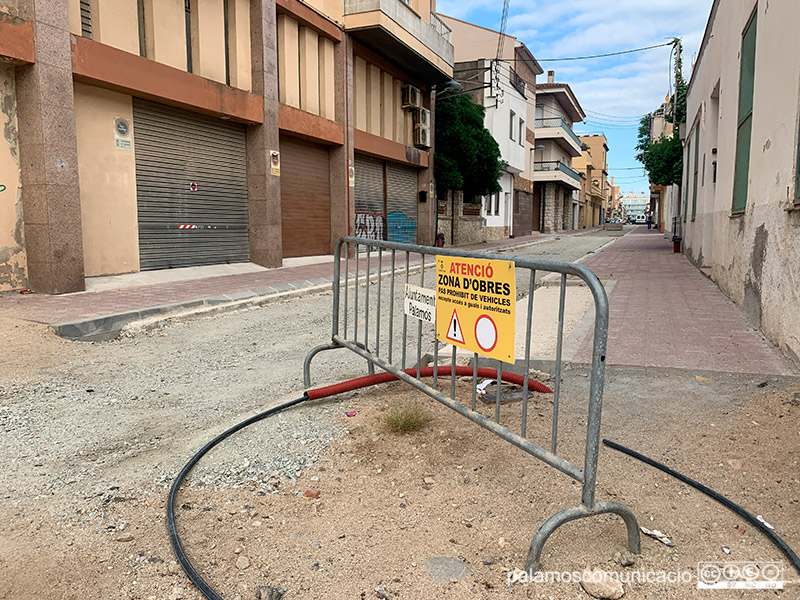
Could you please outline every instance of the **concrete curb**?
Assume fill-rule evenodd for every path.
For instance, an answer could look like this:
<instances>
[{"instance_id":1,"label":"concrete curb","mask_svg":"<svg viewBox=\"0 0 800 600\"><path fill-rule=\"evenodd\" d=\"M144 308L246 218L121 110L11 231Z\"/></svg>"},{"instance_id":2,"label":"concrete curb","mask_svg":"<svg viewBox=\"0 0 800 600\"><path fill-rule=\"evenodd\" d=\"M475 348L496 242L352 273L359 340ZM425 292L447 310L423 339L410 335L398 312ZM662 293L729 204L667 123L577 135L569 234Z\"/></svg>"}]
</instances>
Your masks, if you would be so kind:
<instances>
[{"instance_id":1,"label":"concrete curb","mask_svg":"<svg viewBox=\"0 0 800 600\"><path fill-rule=\"evenodd\" d=\"M279 284L251 290L244 290L210 297L160 305L146 308L50 325L57 335L63 338L75 341L106 341L118 337L123 330L135 325L145 330L171 321L220 313L265 305L289 298L294 298L329 290L332 284L332 278L319 278L300 282ZM492 248L486 250L497 252L506 251L535 245L551 241L556 238L548 238L540 240ZM421 267L421 263L409 266L409 273L417 272ZM594 229L571 235L578 236L589 235L597 230ZM597 253L615 241L616 238L596 251ZM390 272L382 270L381 277L387 276ZM371 281L377 280L377 272L371 276ZM580 261L592 254L586 254Z\"/></svg>"},{"instance_id":2,"label":"concrete curb","mask_svg":"<svg viewBox=\"0 0 800 600\"><path fill-rule=\"evenodd\" d=\"M135 324L144 330L175 320L220 313L265 305L284 300L329 290L331 282L301 287L290 283L253 290L246 290L205 298L161 305L140 310L119 313L70 322L50 325L58 336L75 341L105 341L116 338L125 329Z\"/></svg>"}]
</instances>

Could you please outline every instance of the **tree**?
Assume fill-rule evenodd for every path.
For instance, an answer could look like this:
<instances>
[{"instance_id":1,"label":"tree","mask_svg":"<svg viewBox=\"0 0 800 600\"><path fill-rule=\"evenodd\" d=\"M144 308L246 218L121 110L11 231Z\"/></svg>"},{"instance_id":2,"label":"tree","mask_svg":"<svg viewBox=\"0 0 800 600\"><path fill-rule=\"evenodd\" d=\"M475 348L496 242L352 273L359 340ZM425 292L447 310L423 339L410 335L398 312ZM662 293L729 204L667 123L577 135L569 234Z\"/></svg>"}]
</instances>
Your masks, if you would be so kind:
<instances>
[{"instance_id":1,"label":"tree","mask_svg":"<svg viewBox=\"0 0 800 600\"><path fill-rule=\"evenodd\" d=\"M678 135L674 132L670 137L662 136L659 140L650 143L648 149L637 156L647 170L650 183L666 186L674 184L680 185L683 167L682 162L682 146Z\"/></svg>"},{"instance_id":2,"label":"tree","mask_svg":"<svg viewBox=\"0 0 800 600\"><path fill-rule=\"evenodd\" d=\"M435 121L436 127L436 137L434 167L437 188L441 193L445 190L463 190L465 201L469 202L478 197L501 191L499 180L503 166L499 146L488 130L484 126L484 108L472 102L466 93L455 96L444 96L437 100Z\"/></svg>"},{"instance_id":3,"label":"tree","mask_svg":"<svg viewBox=\"0 0 800 600\"><path fill-rule=\"evenodd\" d=\"M670 100L671 111L665 111L664 118L669 122L673 122L673 133L669 136L662 136L657 140L653 141L650 134L652 115L648 114L641 118L637 135L637 141L635 158L644 165L651 183L666 186L674 184L680 185L683 167L683 154L678 132L679 125L686 122L686 97L688 86L682 75L681 42L679 38L675 38L674 43L676 54L674 75L675 79L675 92Z\"/></svg>"}]
</instances>

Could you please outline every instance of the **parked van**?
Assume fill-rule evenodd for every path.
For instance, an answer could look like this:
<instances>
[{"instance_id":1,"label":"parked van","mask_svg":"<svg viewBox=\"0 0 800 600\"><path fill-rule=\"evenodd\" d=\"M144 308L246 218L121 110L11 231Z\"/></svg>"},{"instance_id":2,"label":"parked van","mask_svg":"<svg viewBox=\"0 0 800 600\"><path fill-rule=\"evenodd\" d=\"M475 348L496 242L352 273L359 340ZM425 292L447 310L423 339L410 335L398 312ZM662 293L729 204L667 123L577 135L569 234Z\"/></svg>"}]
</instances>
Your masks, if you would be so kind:
<instances>
[{"instance_id":1,"label":"parked van","mask_svg":"<svg viewBox=\"0 0 800 600\"><path fill-rule=\"evenodd\" d=\"M646 223L646 219L645 215L641 214L640 215L636 215L635 220L635 224L644 224Z\"/></svg>"}]
</instances>

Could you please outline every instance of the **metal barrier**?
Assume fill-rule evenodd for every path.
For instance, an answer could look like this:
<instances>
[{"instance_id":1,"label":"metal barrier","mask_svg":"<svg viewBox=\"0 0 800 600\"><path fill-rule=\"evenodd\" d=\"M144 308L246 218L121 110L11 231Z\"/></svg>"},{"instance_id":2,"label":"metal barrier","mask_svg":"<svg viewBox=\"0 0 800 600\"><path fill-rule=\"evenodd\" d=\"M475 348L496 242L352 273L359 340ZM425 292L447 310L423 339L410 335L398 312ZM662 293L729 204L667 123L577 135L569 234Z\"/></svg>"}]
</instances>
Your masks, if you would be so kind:
<instances>
[{"instance_id":1,"label":"metal barrier","mask_svg":"<svg viewBox=\"0 0 800 600\"><path fill-rule=\"evenodd\" d=\"M607 513L618 514L627 526L628 549L637 555L640 551L640 534L635 516L625 505L614 501L595 501L595 495L608 323L608 302L604 288L593 272L580 264L536 259L502 256L484 253L345 237L337 245L334 260L332 331L331 343L316 347L307 355L304 365L305 388L311 385L310 367L313 357L320 352L345 347L365 359L371 372L377 366L526 452L582 484L581 504L558 512L545 521L533 536L525 569L532 573L538 570L542 548L546 540L559 526L576 519ZM473 374L471 406L456 399L456 368L445 369L450 379L450 396L438 390L439 341L429 324L423 330L423 322L418 319L416 328L410 327L405 312L395 314L398 279L425 287L426 271L435 265L428 259L435 256L511 261L517 270L529 272L525 339L522 411L519 434L500 423L501 381L503 377L502 363L498 360L494 420L476 412L478 353L472 356ZM561 379L565 299L568 275L580 278L592 292L595 306L594 338L583 468L557 455ZM537 272L560 273L559 309L550 450L527 440L527 427L533 310ZM432 343L433 365L433 384L429 385L421 380L423 343ZM415 368L406 372L409 354L416 357ZM453 345L450 358L452 367L456 366L457 348Z\"/></svg>"}]
</instances>

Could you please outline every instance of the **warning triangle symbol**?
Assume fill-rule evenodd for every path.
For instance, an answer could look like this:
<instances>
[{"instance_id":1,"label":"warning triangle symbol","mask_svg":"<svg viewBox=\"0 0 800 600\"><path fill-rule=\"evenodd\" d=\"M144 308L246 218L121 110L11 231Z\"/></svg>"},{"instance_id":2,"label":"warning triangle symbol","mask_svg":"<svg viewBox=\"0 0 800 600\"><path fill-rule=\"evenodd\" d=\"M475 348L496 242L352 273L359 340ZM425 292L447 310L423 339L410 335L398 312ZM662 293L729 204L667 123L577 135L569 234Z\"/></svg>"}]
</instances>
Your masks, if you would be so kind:
<instances>
[{"instance_id":1,"label":"warning triangle symbol","mask_svg":"<svg viewBox=\"0 0 800 600\"><path fill-rule=\"evenodd\" d=\"M454 310L449 324L446 339L452 341L459 343L465 343L462 329L456 310Z\"/></svg>"}]
</instances>

